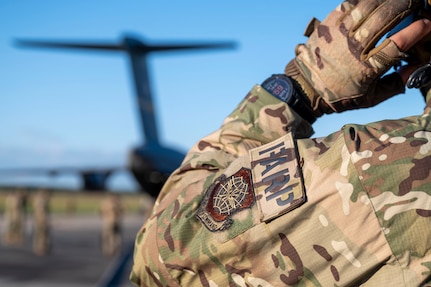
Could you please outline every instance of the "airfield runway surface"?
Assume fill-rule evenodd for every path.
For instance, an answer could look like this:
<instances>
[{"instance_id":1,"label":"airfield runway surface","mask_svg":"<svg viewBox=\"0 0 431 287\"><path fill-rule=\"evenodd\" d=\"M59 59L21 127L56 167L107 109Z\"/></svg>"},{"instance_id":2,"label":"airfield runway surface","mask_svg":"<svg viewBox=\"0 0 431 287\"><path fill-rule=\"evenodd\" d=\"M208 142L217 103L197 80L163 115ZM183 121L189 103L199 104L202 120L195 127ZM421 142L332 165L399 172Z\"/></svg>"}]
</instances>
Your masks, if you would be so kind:
<instances>
[{"instance_id":1,"label":"airfield runway surface","mask_svg":"<svg viewBox=\"0 0 431 287\"><path fill-rule=\"evenodd\" d=\"M40 287L59 287L90 286L105 287L107 282L114 282L110 279L122 260L132 249L134 239L137 232L143 223L144 215L135 215L126 215L123 220L123 253L119 256L111 258L103 256L100 247L100 238L102 223L101 218L97 215L57 215L52 218L52 249L48 255L40 256L34 254L31 247L32 224L29 218L27 221L26 235L24 244L20 246L12 246L1 243L0 248L0 287L20 287L25 286ZM133 286L128 280L132 260L129 259L120 278L113 286ZM0 215L0 231L3 232L3 219Z\"/></svg>"}]
</instances>

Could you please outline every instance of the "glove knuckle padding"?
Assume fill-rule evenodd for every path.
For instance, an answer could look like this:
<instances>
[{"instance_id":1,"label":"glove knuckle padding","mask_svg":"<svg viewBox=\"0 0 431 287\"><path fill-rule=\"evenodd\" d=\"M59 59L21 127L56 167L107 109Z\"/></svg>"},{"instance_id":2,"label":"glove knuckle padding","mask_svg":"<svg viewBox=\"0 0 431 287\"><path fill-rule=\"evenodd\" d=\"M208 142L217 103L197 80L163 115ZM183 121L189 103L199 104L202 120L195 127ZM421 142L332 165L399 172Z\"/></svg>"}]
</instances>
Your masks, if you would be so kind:
<instances>
[{"instance_id":1,"label":"glove knuckle padding","mask_svg":"<svg viewBox=\"0 0 431 287\"><path fill-rule=\"evenodd\" d=\"M379 1L371 0L355 1L351 0L341 3L324 21L317 25L310 34L307 42L297 46L295 63L303 77L314 90L315 96L310 97L311 103L314 107L323 101L334 111L340 111L367 106L371 106L383 100L380 94L374 103L371 98L360 99L366 97L373 97L373 93L380 91L386 98L401 92L399 84L391 85L383 84L385 91L378 87L380 77L405 56L390 39L377 44L384 35L421 4L423 0L393 0ZM391 79L395 81L400 79L393 76Z\"/></svg>"}]
</instances>

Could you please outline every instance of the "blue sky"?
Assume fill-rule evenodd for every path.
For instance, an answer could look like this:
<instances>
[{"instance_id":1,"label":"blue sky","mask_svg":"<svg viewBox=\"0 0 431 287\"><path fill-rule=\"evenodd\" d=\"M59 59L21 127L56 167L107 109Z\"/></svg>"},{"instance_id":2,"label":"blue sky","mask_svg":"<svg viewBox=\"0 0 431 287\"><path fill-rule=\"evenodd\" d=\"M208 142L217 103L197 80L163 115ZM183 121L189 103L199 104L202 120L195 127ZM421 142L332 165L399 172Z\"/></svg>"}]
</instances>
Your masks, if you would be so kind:
<instances>
[{"instance_id":1,"label":"blue sky","mask_svg":"<svg viewBox=\"0 0 431 287\"><path fill-rule=\"evenodd\" d=\"M6 0L0 2L0 95L0 168L20 167L92 166L125 165L128 151L143 141L138 120L128 62L125 55L18 48L12 44L14 38L119 42L126 32L150 42L183 41L233 41L238 44L235 50L162 55L153 54L150 58L150 69L161 140L166 144L185 151L200 138L215 130L254 84L260 83L271 74L282 72L286 63L293 57L296 44L307 40L302 35L309 20L314 16L322 20L340 1L331 0L287 1L229 1L225 0L213 1L192 0L174 1L143 1L131 0L119 1L85 0L65 1L43 0ZM418 91L413 90L392 99L375 108L322 117L314 126L318 137L339 129L346 123L364 123L389 118L395 118L421 113L425 104ZM0 178L0 183L11 182L18 184L28 181L49 185L66 183L73 187L80 185L78 179ZM134 188L133 181L124 176L112 180L112 188Z\"/></svg>"}]
</instances>

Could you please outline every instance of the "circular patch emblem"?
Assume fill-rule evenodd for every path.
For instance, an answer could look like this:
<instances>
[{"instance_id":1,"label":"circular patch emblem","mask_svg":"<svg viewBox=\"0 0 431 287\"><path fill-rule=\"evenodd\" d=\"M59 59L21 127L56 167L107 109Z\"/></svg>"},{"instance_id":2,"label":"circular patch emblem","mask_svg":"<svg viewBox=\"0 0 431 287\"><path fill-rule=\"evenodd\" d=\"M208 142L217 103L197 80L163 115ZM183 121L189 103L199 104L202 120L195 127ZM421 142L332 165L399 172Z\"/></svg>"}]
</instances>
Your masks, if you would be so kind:
<instances>
[{"instance_id":1,"label":"circular patch emblem","mask_svg":"<svg viewBox=\"0 0 431 287\"><path fill-rule=\"evenodd\" d=\"M212 185L207 189L198 209L196 215L207 228L209 231L221 231L225 230L231 226L233 222L231 218L234 214L252 206L255 200L253 190L251 178L251 171L246 168L242 168L234 174L228 177L222 175L214 181Z\"/></svg>"},{"instance_id":2,"label":"circular patch emblem","mask_svg":"<svg viewBox=\"0 0 431 287\"><path fill-rule=\"evenodd\" d=\"M241 207L245 200L248 195L248 184L243 178L239 177L233 177L225 183L220 185L220 186L213 198L213 207L215 210L217 212L224 215L229 215L240 207Z\"/></svg>"}]
</instances>

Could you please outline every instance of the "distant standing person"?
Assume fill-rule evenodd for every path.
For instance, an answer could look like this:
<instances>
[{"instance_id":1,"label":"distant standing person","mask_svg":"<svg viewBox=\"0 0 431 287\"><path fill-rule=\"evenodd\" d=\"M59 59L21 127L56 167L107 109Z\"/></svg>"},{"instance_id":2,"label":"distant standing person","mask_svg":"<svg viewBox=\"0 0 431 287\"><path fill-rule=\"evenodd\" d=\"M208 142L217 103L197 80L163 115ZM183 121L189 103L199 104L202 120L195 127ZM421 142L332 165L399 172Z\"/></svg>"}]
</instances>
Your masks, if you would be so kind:
<instances>
[{"instance_id":1,"label":"distant standing person","mask_svg":"<svg viewBox=\"0 0 431 287\"><path fill-rule=\"evenodd\" d=\"M5 201L5 215L4 213L5 227L4 242L7 244L11 244L18 245L22 244L24 239L25 221L26 196L24 190L19 190L12 192L8 195Z\"/></svg>"},{"instance_id":2,"label":"distant standing person","mask_svg":"<svg viewBox=\"0 0 431 287\"><path fill-rule=\"evenodd\" d=\"M101 206L101 213L103 221L102 238L102 251L105 256L113 256L117 254L120 250L122 242L122 235L121 224L123 209L119 195L111 194L102 201Z\"/></svg>"},{"instance_id":3,"label":"distant standing person","mask_svg":"<svg viewBox=\"0 0 431 287\"><path fill-rule=\"evenodd\" d=\"M33 243L33 252L39 255L44 255L49 252L51 240L50 239L50 227L49 214L50 212L49 207L50 193L46 190L39 190L35 195L33 199L33 220L34 224Z\"/></svg>"}]
</instances>

